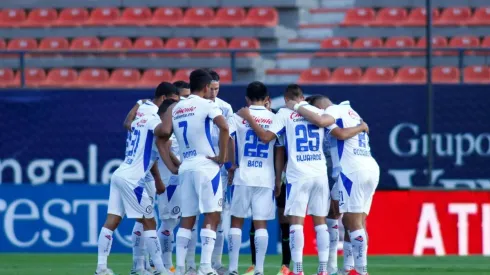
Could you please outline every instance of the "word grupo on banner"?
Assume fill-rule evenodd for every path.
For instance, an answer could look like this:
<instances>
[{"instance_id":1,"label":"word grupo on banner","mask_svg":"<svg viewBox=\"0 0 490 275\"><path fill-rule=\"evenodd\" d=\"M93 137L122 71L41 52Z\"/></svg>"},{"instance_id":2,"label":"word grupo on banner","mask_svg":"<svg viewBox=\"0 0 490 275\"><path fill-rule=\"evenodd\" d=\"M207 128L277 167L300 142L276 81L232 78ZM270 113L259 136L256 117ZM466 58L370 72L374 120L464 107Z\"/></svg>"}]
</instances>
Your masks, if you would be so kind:
<instances>
[{"instance_id":1,"label":"word grupo on banner","mask_svg":"<svg viewBox=\"0 0 490 275\"><path fill-rule=\"evenodd\" d=\"M375 194L372 208L367 221L367 227L369 239L369 254L396 255L436 255L440 256L447 255L490 255L490 192L452 191L380 191ZM315 233L312 226L312 221L309 217L305 223L305 254L316 255L316 248ZM392 243L395 237L397 243Z\"/></svg>"}]
</instances>

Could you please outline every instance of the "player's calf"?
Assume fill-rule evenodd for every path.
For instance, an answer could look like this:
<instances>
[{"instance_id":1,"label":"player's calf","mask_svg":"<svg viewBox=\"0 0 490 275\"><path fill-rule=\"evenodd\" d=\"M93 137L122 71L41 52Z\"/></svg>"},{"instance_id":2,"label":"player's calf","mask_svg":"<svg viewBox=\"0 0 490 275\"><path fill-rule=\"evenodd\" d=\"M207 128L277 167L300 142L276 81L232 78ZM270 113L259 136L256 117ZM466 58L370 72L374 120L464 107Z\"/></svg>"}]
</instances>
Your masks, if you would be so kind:
<instances>
[{"instance_id":1,"label":"player's calf","mask_svg":"<svg viewBox=\"0 0 490 275\"><path fill-rule=\"evenodd\" d=\"M363 213L345 213L343 219L344 225L346 225L349 231L349 235L352 247L354 262L355 270L360 274L367 274L367 237L366 232L363 227Z\"/></svg>"}]
</instances>

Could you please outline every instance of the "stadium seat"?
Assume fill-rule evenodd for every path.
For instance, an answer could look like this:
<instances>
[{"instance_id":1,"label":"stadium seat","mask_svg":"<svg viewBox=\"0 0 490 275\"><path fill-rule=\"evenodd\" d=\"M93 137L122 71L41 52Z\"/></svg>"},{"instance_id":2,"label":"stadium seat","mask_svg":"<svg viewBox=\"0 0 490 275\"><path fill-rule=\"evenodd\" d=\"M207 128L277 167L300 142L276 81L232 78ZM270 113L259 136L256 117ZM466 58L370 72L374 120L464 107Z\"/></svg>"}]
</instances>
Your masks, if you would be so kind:
<instances>
[{"instance_id":1,"label":"stadium seat","mask_svg":"<svg viewBox=\"0 0 490 275\"><path fill-rule=\"evenodd\" d=\"M471 17L471 9L468 7L451 7L444 9L440 17L436 20L434 20L434 25L436 26L453 25L455 26L464 25L468 22Z\"/></svg>"},{"instance_id":2,"label":"stadium seat","mask_svg":"<svg viewBox=\"0 0 490 275\"><path fill-rule=\"evenodd\" d=\"M18 51L25 50L35 50L38 48L38 44L36 40L33 38L14 38L8 42L7 47L8 50L14 50ZM8 55L9 57L13 57L17 58L19 57L18 53L13 55ZM29 54L26 55L29 56Z\"/></svg>"},{"instance_id":3,"label":"stadium seat","mask_svg":"<svg viewBox=\"0 0 490 275\"><path fill-rule=\"evenodd\" d=\"M106 69L86 68L88 69L84 69L79 73L79 77L76 86L81 87L103 87L106 81L107 82L109 78L109 73Z\"/></svg>"},{"instance_id":4,"label":"stadium seat","mask_svg":"<svg viewBox=\"0 0 490 275\"><path fill-rule=\"evenodd\" d=\"M409 14L407 19L404 24L406 26L419 26L421 27L426 25L427 24L426 17L426 9L421 7L417 8L415 8L411 10ZM432 18L433 22L438 20L439 16L440 18L440 13L438 9L434 8L433 10L432 8Z\"/></svg>"},{"instance_id":5,"label":"stadium seat","mask_svg":"<svg viewBox=\"0 0 490 275\"><path fill-rule=\"evenodd\" d=\"M143 87L149 87L153 88L157 87L160 83L165 81L169 83L172 79L172 73L170 70L166 69L149 69L144 72L138 84L138 86Z\"/></svg>"},{"instance_id":6,"label":"stadium seat","mask_svg":"<svg viewBox=\"0 0 490 275\"><path fill-rule=\"evenodd\" d=\"M351 41L348 38L344 37L330 37L325 39L321 42L320 47L322 49L343 49L350 48L352 45ZM337 56L344 56L350 54L349 52L318 52L314 55L317 56L322 56L326 57Z\"/></svg>"},{"instance_id":7,"label":"stadium seat","mask_svg":"<svg viewBox=\"0 0 490 275\"><path fill-rule=\"evenodd\" d=\"M192 49L196 47L196 45L195 41L191 38L169 38L171 39L167 40L166 46L165 48L169 50L175 50L182 49L180 50L188 49L186 50ZM169 54L164 54L164 56L169 56L173 57L177 56L184 57L189 57L189 53L171 53Z\"/></svg>"},{"instance_id":8,"label":"stadium seat","mask_svg":"<svg viewBox=\"0 0 490 275\"><path fill-rule=\"evenodd\" d=\"M70 44L66 38L62 37L46 37L41 40L39 46L39 50L44 50L48 51L55 50L65 50L69 49L69 44Z\"/></svg>"},{"instance_id":9,"label":"stadium seat","mask_svg":"<svg viewBox=\"0 0 490 275\"><path fill-rule=\"evenodd\" d=\"M367 68L363 76L361 81L362 83L373 84L385 84L392 83L395 74L394 69L390 68L380 67L369 67L371 68Z\"/></svg>"},{"instance_id":10,"label":"stadium seat","mask_svg":"<svg viewBox=\"0 0 490 275\"><path fill-rule=\"evenodd\" d=\"M425 84L427 79L427 73L425 68L421 67L402 67L400 68L399 68L395 77L394 80L395 83L404 84Z\"/></svg>"},{"instance_id":11,"label":"stadium seat","mask_svg":"<svg viewBox=\"0 0 490 275\"><path fill-rule=\"evenodd\" d=\"M66 8L68 9L63 9L60 13L58 19L56 23L57 26L80 26L84 24L89 18L89 13L87 9L83 8Z\"/></svg>"},{"instance_id":12,"label":"stadium seat","mask_svg":"<svg viewBox=\"0 0 490 275\"><path fill-rule=\"evenodd\" d=\"M143 26L148 24L152 17L152 13L150 9L147 7L129 7L125 9L124 10L119 18L120 19L115 22L116 25L131 26L135 25L138 26Z\"/></svg>"},{"instance_id":13,"label":"stadium seat","mask_svg":"<svg viewBox=\"0 0 490 275\"><path fill-rule=\"evenodd\" d=\"M436 49L444 48L448 47L448 41L446 37L440 36L433 36L432 39L433 55L438 56L447 55L450 53L447 51L437 51ZM421 37L418 41L415 48L419 48L426 49L426 39L425 37ZM425 52L416 52L418 53L414 53L414 55L425 56Z\"/></svg>"},{"instance_id":14,"label":"stadium seat","mask_svg":"<svg viewBox=\"0 0 490 275\"><path fill-rule=\"evenodd\" d=\"M201 50L226 50L227 48L227 43L225 39L223 38L203 38L199 40L197 44L196 49ZM214 52L204 53L193 53L192 56L199 57L222 57L229 56L229 54L227 53L221 52L216 52L212 51Z\"/></svg>"},{"instance_id":15,"label":"stadium seat","mask_svg":"<svg viewBox=\"0 0 490 275\"><path fill-rule=\"evenodd\" d=\"M185 11L183 20L177 25L186 26L207 26L213 21L215 17L215 13L214 12L211 8L205 7L199 7L195 8L190 8Z\"/></svg>"},{"instance_id":16,"label":"stadium seat","mask_svg":"<svg viewBox=\"0 0 490 275\"><path fill-rule=\"evenodd\" d=\"M459 69L455 67L445 66L438 66L432 68L432 79L433 83L460 83L460 74Z\"/></svg>"},{"instance_id":17,"label":"stadium seat","mask_svg":"<svg viewBox=\"0 0 490 275\"><path fill-rule=\"evenodd\" d=\"M242 25L244 26L261 27L274 27L278 25L279 19L278 11L274 8L268 7L253 7L249 9L245 20Z\"/></svg>"},{"instance_id":18,"label":"stadium seat","mask_svg":"<svg viewBox=\"0 0 490 275\"><path fill-rule=\"evenodd\" d=\"M354 41L353 45L352 43L352 48L358 49L375 48L381 48L383 45L381 38L377 37L361 37ZM377 56L381 53L380 52L372 51L368 52L351 52L347 55L354 56Z\"/></svg>"},{"instance_id":19,"label":"stadium seat","mask_svg":"<svg viewBox=\"0 0 490 275\"><path fill-rule=\"evenodd\" d=\"M189 77L191 73L194 69L180 69L176 71L174 76L172 80L172 82L179 81L184 81L189 82Z\"/></svg>"},{"instance_id":20,"label":"stadium seat","mask_svg":"<svg viewBox=\"0 0 490 275\"><path fill-rule=\"evenodd\" d=\"M118 20L120 16L120 10L114 7L106 7L104 8L95 8L91 13L89 18L87 22L85 22L85 25L91 26L95 26L114 25Z\"/></svg>"},{"instance_id":21,"label":"stadium seat","mask_svg":"<svg viewBox=\"0 0 490 275\"><path fill-rule=\"evenodd\" d=\"M46 79L46 73L43 69L37 68L28 68L24 70L25 84L26 86L31 87L39 87ZM21 83L21 75L20 71L17 71L15 79L16 83Z\"/></svg>"},{"instance_id":22,"label":"stadium seat","mask_svg":"<svg viewBox=\"0 0 490 275\"><path fill-rule=\"evenodd\" d=\"M160 50L164 49L164 42L158 37L140 37L134 42L133 47L136 50ZM130 54L133 56L149 56L154 57L158 55L157 53L149 53L147 54Z\"/></svg>"},{"instance_id":23,"label":"stadium seat","mask_svg":"<svg viewBox=\"0 0 490 275\"><path fill-rule=\"evenodd\" d=\"M112 72L108 82L106 82L104 86L107 87L120 87L131 88L137 86L139 82L141 77L141 73L137 70L135 69L117 69Z\"/></svg>"},{"instance_id":24,"label":"stadium seat","mask_svg":"<svg viewBox=\"0 0 490 275\"><path fill-rule=\"evenodd\" d=\"M221 8L216 12L216 16L214 20L209 24L212 26L216 26L233 27L241 25L244 21L246 17L246 14L245 9L238 7L224 7L226 8Z\"/></svg>"},{"instance_id":25,"label":"stadium seat","mask_svg":"<svg viewBox=\"0 0 490 275\"><path fill-rule=\"evenodd\" d=\"M7 48L7 44L4 39L0 38L0 50L5 50Z\"/></svg>"},{"instance_id":26,"label":"stadium seat","mask_svg":"<svg viewBox=\"0 0 490 275\"><path fill-rule=\"evenodd\" d=\"M74 69L66 68L57 68L49 71L46 79L42 84L41 82L41 86L48 87L68 87L75 86L76 82L78 78L78 74Z\"/></svg>"},{"instance_id":27,"label":"stadium seat","mask_svg":"<svg viewBox=\"0 0 490 275\"><path fill-rule=\"evenodd\" d=\"M387 48L393 49L400 48L411 48L415 47L415 42L414 38L405 36L402 36L398 37L391 37L386 40L384 47ZM404 51L398 52L386 52L380 53L380 55L385 56L410 56L414 53L408 50L404 49Z\"/></svg>"},{"instance_id":28,"label":"stadium seat","mask_svg":"<svg viewBox=\"0 0 490 275\"><path fill-rule=\"evenodd\" d=\"M399 26L404 25L404 24L408 17L407 12L404 8L394 7L390 7L392 8L384 8L379 11L378 12L376 18L374 22L372 22L372 25L377 26Z\"/></svg>"},{"instance_id":29,"label":"stadium seat","mask_svg":"<svg viewBox=\"0 0 490 275\"><path fill-rule=\"evenodd\" d=\"M101 43L99 39L96 37L77 37L72 40L70 48L72 50L93 50L97 49L101 47Z\"/></svg>"},{"instance_id":30,"label":"stadium seat","mask_svg":"<svg viewBox=\"0 0 490 275\"><path fill-rule=\"evenodd\" d=\"M14 73L12 69L2 68L0 68L0 88L15 87L19 85L19 83L15 81L15 77Z\"/></svg>"},{"instance_id":31,"label":"stadium seat","mask_svg":"<svg viewBox=\"0 0 490 275\"><path fill-rule=\"evenodd\" d=\"M362 75L362 71L361 68L355 67L340 67L338 68L337 68L333 71L332 76L329 81L329 83L338 84L358 84L361 80Z\"/></svg>"},{"instance_id":32,"label":"stadium seat","mask_svg":"<svg viewBox=\"0 0 490 275\"><path fill-rule=\"evenodd\" d=\"M369 8L354 8L348 10L345 15L344 21L343 21L342 25L347 26L367 26L374 22L375 20L375 12L373 9Z\"/></svg>"},{"instance_id":33,"label":"stadium seat","mask_svg":"<svg viewBox=\"0 0 490 275\"><path fill-rule=\"evenodd\" d=\"M4 9L0 11L0 27L18 27L22 25L26 19L27 18L26 13L23 9Z\"/></svg>"},{"instance_id":34,"label":"stadium seat","mask_svg":"<svg viewBox=\"0 0 490 275\"><path fill-rule=\"evenodd\" d=\"M213 69L220 77L220 83L232 83L232 74L231 69L225 68L221 68L217 69Z\"/></svg>"},{"instance_id":35,"label":"stadium seat","mask_svg":"<svg viewBox=\"0 0 490 275\"><path fill-rule=\"evenodd\" d=\"M174 7L163 7L156 9L151 19L148 23L148 25L159 26L175 26L177 25L183 20L184 16L182 9Z\"/></svg>"},{"instance_id":36,"label":"stadium seat","mask_svg":"<svg viewBox=\"0 0 490 275\"><path fill-rule=\"evenodd\" d=\"M27 19L23 24L23 26L28 27L48 27L54 25L55 25L58 15L55 9L47 8L40 8L38 9L34 9L29 12Z\"/></svg>"},{"instance_id":37,"label":"stadium seat","mask_svg":"<svg viewBox=\"0 0 490 275\"><path fill-rule=\"evenodd\" d=\"M458 48L475 48L480 47L480 41L478 37L469 35L465 35L463 36L456 36L451 39L449 43L449 47ZM474 55L476 51L472 51L470 50L463 53L466 55ZM458 54L458 52L453 52L451 51L452 54Z\"/></svg>"},{"instance_id":38,"label":"stadium seat","mask_svg":"<svg viewBox=\"0 0 490 275\"><path fill-rule=\"evenodd\" d=\"M465 68L464 69L464 82L467 83L488 84L490 84L490 68L486 66L482 66L478 65L476 66L469 66Z\"/></svg>"},{"instance_id":39,"label":"stadium seat","mask_svg":"<svg viewBox=\"0 0 490 275\"><path fill-rule=\"evenodd\" d=\"M489 50L481 51L476 51L476 55L484 55L488 56L490 55L490 36L486 36L482 41L481 43L481 47L485 49L489 49Z\"/></svg>"},{"instance_id":40,"label":"stadium seat","mask_svg":"<svg viewBox=\"0 0 490 275\"><path fill-rule=\"evenodd\" d=\"M132 43L130 39L126 37L111 37L107 38L102 42L101 49L105 51L122 51L133 48L132 47ZM119 53L116 55L122 56L126 55L123 53Z\"/></svg>"},{"instance_id":41,"label":"stadium seat","mask_svg":"<svg viewBox=\"0 0 490 275\"><path fill-rule=\"evenodd\" d=\"M473 26L477 26L490 25L490 7L479 7L481 8L476 8L473 15L467 23L469 25Z\"/></svg>"},{"instance_id":42,"label":"stadium seat","mask_svg":"<svg viewBox=\"0 0 490 275\"><path fill-rule=\"evenodd\" d=\"M243 37L245 38L233 38L229 43L228 49L260 49L260 41L255 38L247 38ZM258 57L260 53L254 52L247 52L245 53L237 53L236 56L239 57Z\"/></svg>"},{"instance_id":43,"label":"stadium seat","mask_svg":"<svg viewBox=\"0 0 490 275\"><path fill-rule=\"evenodd\" d=\"M329 70L326 68L311 68L303 71L301 73L298 80L298 83L303 84L324 84L328 83L328 81L331 75Z\"/></svg>"}]
</instances>

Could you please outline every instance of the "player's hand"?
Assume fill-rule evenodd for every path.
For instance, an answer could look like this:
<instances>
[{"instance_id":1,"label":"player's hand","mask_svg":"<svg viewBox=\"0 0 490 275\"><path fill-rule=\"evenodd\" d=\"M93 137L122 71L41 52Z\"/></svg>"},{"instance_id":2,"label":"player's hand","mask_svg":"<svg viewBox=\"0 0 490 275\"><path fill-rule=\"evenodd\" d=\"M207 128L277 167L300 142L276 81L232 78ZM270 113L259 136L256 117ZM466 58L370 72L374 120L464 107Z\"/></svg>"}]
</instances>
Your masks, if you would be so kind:
<instances>
[{"instance_id":1,"label":"player's hand","mask_svg":"<svg viewBox=\"0 0 490 275\"><path fill-rule=\"evenodd\" d=\"M159 195L164 193L166 189L166 188L163 182L160 180L159 182L155 182L156 192Z\"/></svg>"},{"instance_id":2,"label":"player's hand","mask_svg":"<svg viewBox=\"0 0 490 275\"><path fill-rule=\"evenodd\" d=\"M294 106L299 102L297 102L293 100L288 100L286 103L286 107L292 110L294 110Z\"/></svg>"},{"instance_id":3,"label":"player's hand","mask_svg":"<svg viewBox=\"0 0 490 275\"><path fill-rule=\"evenodd\" d=\"M220 157L218 156L210 157L212 156L207 156L207 159L209 159L213 161L219 165L220 167L222 166L224 162L220 160Z\"/></svg>"},{"instance_id":4,"label":"player's hand","mask_svg":"<svg viewBox=\"0 0 490 275\"><path fill-rule=\"evenodd\" d=\"M248 107L244 107L240 109L236 114L241 117L245 119L247 119L251 117L249 108Z\"/></svg>"},{"instance_id":5,"label":"player's hand","mask_svg":"<svg viewBox=\"0 0 490 275\"><path fill-rule=\"evenodd\" d=\"M228 185L232 185L234 177L235 171L237 167L236 165L232 165L227 171L228 171Z\"/></svg>"},{"instance_id":6,"label":"player's hand","mask_svg":"<svg viewBox=\"0 0 490 275\"><path fill-rule=\"evenodd\" d=\"M369 127L367 123L365 121L361 120L361 126L363 129L363 131L367 133L368 135L369 133Z\"/></svg>"},{"instance_id":7,"label":"player's hand","mask_svg":"<svg viewBox=\"0 0 490 275\"><path fill-rule=\"evenodd\" d=\"M276 198L280 196L281 192L281 184L280 180L278 184L277 180L275 185L274 192Z\"/></svg>"}]
</instances>

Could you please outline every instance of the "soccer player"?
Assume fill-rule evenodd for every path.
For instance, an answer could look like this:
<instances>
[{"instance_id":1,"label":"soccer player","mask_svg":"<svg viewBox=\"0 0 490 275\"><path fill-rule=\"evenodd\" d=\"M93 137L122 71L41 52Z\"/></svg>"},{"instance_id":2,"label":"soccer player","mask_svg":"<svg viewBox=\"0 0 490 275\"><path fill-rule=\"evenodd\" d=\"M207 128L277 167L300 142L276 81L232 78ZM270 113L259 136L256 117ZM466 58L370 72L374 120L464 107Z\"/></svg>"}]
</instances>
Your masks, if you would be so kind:
<instances>
[{"instance_id":1,"label":"soccer player","mask_svg":"<svg viewBox=\"0 0 490 275\"><path fill-rule=\"evenodd\" d=\"M330 122L330 117L336 118L336 123L327 127L331 135L337 138L336 143L337 147L332 156L333 162L339 161L341 169L337 186L339 190L339 212L344 214L342 221L348 232L348 238L347 243L351 243L354 262L354 269L345 271L350 275L367 274L367 245L368 239L365 229L365 221L370 209L374 193L379 181L379 167L377 163L371 155L369 143L368 129L357 112L353 110L348 101L344 101L338 105L334 105L330 102L327 107L325 115L319 115L309 111L305 105L297 108L298 112L310 121L320 127L327 126ZM358 128L364 128L363 130L349 138L350 135L342 136L337 136L335 132L337 128L341 128L346 129L347 127ZM287 107L297 106L295 102L289 102ZM344 269L350 268L344 262Z\"/></svg>"},{"instance_id":2,"label":"soccer player","mask_svg":"<svg viewBox=\"0 0 490 275\"><path fill-rule=\"evenodd\" d=\"M163 141L166 142L174 131L178 142L182 159L181 165L177 168L168 155L168 148L164 146L159 146L162 157L166 165L173 174L178 173L181 192L182 208L181 206L182 217L180 227L177 233L177 262L176 275L182 275L185 271L185 262L188 245L191 239L192 231L197 216L202 212L205 216L203 226L200 232L202 246L201 261L198 274L203 275L217 275L216 271L211 267L211 258L216 237L216 231L223 205L222 188L220 173L220 168L226 160L227 148L229 133L227 122L218 106L213 102L203 98L209 91L212 78L207 71L200 69L191 72L190 81L191 94L188 98L177 103L172 109L167 111L164 117L164 132ZM219 129L219 155L215 154L212 144L211 135L212 121Z\"/></svg>"},{"instance_id":3,"label":"soccer player","mask_svg":"<svg viewBox=\"0 0 490 275\"><path fill-rule=\"evenodd\" d=\"M189 83L188 83L184 81L177 81L172 84L177 87L179 91L179 96L182 98L187 98L190 94L190 90Z\"/></svg>"},{"instance_id":4,"label":"soccer player","mask_svg":"<svg viewBox=\"0 0 490 275\"><path fill-rule=\"evenodd\" d=\"M164 267L161 257L161 247L157 237L153 206L153 199L150 195L150 190L146 187L145 180L150 169L158 158L158 153L154 145L154 136L161 132L162 126L160 117L156 114L150 114L136 119L131 125L131 130L128 136L126 144L126 155L124 161L112 175L111 180L108 208L108 214L105 223L101 230L98 241L98 262L95 275L110 275L115 274L107 266L107 259L111 249L113 232L118 226L125 215L131 219L137 219L143 226L143 233L145 245L152 259L156 269L154 275L168 274L168 272ZM163 184L158 174L155 174L155 180L156 184ZM146 270L137 270L135 274L145 274Z\"/></svg>"},{"instance_id":5,"label":"soccer player","mask_svg":"<svg viewBox=\"0 0 490 275\"><path fill-rule=\"evenodd\" d=\"M329 235L325 219L329 209L329 191L325 158L322 151L324 130L310 123L299 114L286 108L279 110L270 129L266 130L261 128L254 120L247 108L242 108L239 113L252 127L262 142L269 142L277 137L285 136L287 141L288 163L286 172L287 182L287 196L285 212L289 219L290 225L290 240L291 254L294 265L290 274L303 274L302 258L304 243L303 227L305 214L312 215L315 227L319 260L318 275L327 275L327 265L329 249ZM284 96L286 102L292 100L303 102L304 98L301 88L295 84L287 86ZM310 110L321 115L323 111L304 102ZM336 122L332 117L329 124Z\"/></svg>"},{"instance_id":6,"label":"soccer player","mask_svg":"<svg viewBox=\"0 0 490 275\"><path fill-rule=\"evenodd\" d=\"M238 159L234 159L235 155L231 156L232 161L238 163L238 168L228 176L233 176L233 185L231 189L231 228L229 232L229 254L230 258L229 275L238 275L238 267L239 253L241 245L243 220L251 209L255 231L254 241L256 248L252 253L256 253L255 275L264 275L264 261L268 243L267 220L275 219L275 211L274 194L280 192L281 184L275 185L274 158L274 149L275 139L268 143L262 143L248 124L244 123L241 117L234 115L229 119L230 135L235 141L235 152ZM273 122L274 114L265 108L265 104L269 98L266 87L263 83L256 81L249 84L246 91L246 100L251 114L262 128L268 129ZM282 170L278 172L279 179Z\"/></svg>"},{"instance_id":7,"label":"soccer player","mask_svg":"<svg viewBox=\"0 0 490 275\"><path fill-rule=\"evenodd\" d=\"M215 244L215 249L213 250L212 261L213 268L221 275L225 274L227 270L222 264L222 256L224 245L225 235L224 237L223 223L223 219L229 219L229 203L226 198L228 197L226 194L228 178L228 174L227 169L229 165L221 167L221 181L224 183L223 188L223 200L224 198L223 210L217 232L217 236ZM232 106L218 97L220 86L220 77L215 71L211 70L209 72L213 79L210 86L210 92L204 97L216 103L221 110L224 117L228 120L233 114ZM219 153L219 130L215 124L211 131L211 136L213 145L215 152Z\"/></svg>"}]
</instances>

